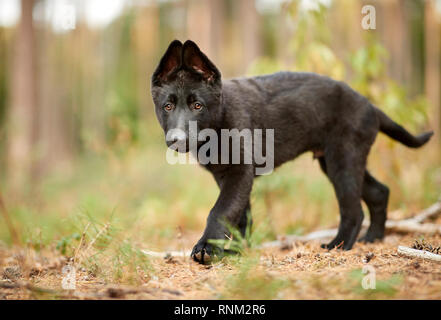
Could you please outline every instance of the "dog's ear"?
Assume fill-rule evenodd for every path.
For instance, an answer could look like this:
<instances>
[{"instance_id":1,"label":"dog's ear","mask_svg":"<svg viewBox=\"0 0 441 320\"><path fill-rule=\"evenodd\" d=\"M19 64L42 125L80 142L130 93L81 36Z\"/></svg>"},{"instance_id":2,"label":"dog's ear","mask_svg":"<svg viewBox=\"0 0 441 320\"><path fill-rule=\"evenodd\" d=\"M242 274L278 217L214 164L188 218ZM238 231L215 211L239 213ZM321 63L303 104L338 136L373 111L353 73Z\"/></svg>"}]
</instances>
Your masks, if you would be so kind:
<instances>
[{"instance_id":1,"label":"dog's ear","mask_svg":"<svg viewBox=\"0 0 441 320\"><path fill-rule=\"evenodd\" d=\"M170 44L167 50L161 59L159 64L152 77L152 83L155 85L160 85L167 80L168 76L181 67L182 63L182 50L183 44L178 40L173 40Z\"/></svg>"},{"instance_id":2,"label":"dog's ear","mask_svg":"<svg viewBox=\"0 0 441 320\"><path fill-rule=\"evenodd\" d=\"M183 65L188 69L202 76L202 78L210 84L215 84L219 82L221 78L221 74L217 68L199 48L192 40L188 40L184 43L182 51L183 59Z\"/></svg>"}]
</instances>

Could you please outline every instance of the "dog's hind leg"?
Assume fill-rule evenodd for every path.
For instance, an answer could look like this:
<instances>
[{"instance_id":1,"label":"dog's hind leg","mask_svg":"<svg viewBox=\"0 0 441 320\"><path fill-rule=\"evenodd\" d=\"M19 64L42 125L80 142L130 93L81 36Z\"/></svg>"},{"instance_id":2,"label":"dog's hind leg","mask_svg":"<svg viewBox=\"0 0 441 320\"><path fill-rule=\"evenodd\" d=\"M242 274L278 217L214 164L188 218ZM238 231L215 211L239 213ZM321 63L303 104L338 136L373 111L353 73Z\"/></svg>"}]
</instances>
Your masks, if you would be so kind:
<instances>
[{"instance_id":1,"label":"dog's hind leg","mask_svg":"<svg viewBox=\"0 0 441 320\"><path fill-rule=\"evenodd\" d=\"M387 213L387 209L389 194L389 188L378 181L366 170L363 183L362 194L362 198L368 207L370 215L370 225L366 233L359 241L364 242L373 242L378 239L381 240L384 236L385 225ZM326 163L324 157L318 158L322 170L326 175L327 173Z\"/></svg>"},{"instance_id":2,"label":"dog's hind leg","mask_svg":"<svg viewBox=\"0 0 441 320\"><path fill-rule=\"evenodd\" d=\"M362 198L368 207L370 215L370 225L365 236L363 236L359 241L368 242L373 242L378 239L382 239L384 236L385 225L387 213L387 208L389 196L389 188L378 181L366 170L363 185L362 194Z\"/></svg>"},{"instance_id":3,"label":"dog's hind leg","mask_svg":"<svg viewBox=\"0 0 441 320\"><path fill-rule=\"evenodd\" d=\"M364 175L367 152L355 154L351 153L352 148L346 148L342 146L328 149L325 153L325 156L319 158L320 165L332 183L338 200L341 219L337 235L330 243L322 246L324 248L331 249L335 247L341 248L347 250L351 249L356 240L362 224L363 216L361 205L361 198Z\"/></svg>"}]
</instances>

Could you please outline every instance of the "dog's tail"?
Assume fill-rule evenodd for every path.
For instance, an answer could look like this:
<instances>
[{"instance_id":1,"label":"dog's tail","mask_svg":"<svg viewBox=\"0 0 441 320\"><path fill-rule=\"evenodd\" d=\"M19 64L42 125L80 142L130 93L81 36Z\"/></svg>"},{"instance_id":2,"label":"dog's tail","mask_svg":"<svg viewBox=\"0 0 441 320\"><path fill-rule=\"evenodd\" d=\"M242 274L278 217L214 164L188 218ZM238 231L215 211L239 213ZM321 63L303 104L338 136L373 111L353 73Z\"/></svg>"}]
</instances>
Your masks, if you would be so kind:
<instances>
[{"instance_id":1,"label":"dog's tail","mask_svg":"<svg viewBox=\"0 0 441 320\"><path fill-rule=\"evenodd\" d=\"M434 133L433 131L426 132L419 135L415 136L410 133L404 128L395 122L391 119L383 112L379 109L375 108L377 116L379 120L380 126L380 131L387 135L391 138L398 141L407 146L411 148L417 148L423 146L431 138Z\"/></svg>"}]
</instances>

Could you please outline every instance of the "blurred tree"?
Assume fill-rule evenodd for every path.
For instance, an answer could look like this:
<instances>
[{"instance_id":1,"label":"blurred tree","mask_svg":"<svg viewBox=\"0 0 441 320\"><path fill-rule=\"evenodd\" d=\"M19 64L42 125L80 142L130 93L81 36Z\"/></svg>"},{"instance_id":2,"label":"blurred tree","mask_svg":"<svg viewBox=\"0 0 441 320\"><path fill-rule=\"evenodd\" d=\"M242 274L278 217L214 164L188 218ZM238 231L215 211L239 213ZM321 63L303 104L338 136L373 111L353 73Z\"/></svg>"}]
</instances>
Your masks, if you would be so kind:
<instances>
[{"instance_id":1,"label":"blurred tree","mask_svg":"<svg viewBox=\"0 0 441 320\"><path fill-rule=\"evenodd\" d=\"M411 45L410 47L411 61L407 63L409 64L412 71L411 76L407 83L409 92L412 95L421 94L424 90L424 13L424 1L403 1L406 13L406 17L408 20L408 28L409 34L406 36L410 38Z\"/></svg>"},{"instance_id":2,"label":"blurred tree","mask_svg":"<svg viewBox=\"0 0 441 320\"><path fill-rule=\"evenodd\" d=\"M115 43L114 47L116 60L112 61L113 67L104 71L108 76L108 86L106 89L106 101L109 107L107 140L114 146L125 147L138 139L138 132L139 110L137 96L137 75L136 61L133 48L133 39L135 16L134 12L130 11L111 27L118 29L120 33L114 32L108 34L109 38L113 36Z\"/></svg>"},{"instance_id":3,"label":"blurred tree","mask_svg":"<svg viewBox=\"0 0 441 320\"><path fill-rule=\"evenodd\" d=\"M211 18L210 25L210 53L213 61L221 61L221 54L223 46L224 37L225 21L227 17L225 13L226 8L225 0L210 0L210 14Z\"/></svg>"},{"instance_id":4,"label":"blurred tree","mask_svg":"<svg viewBox=\"0 0 441 320\"><path fill-rule=\"evenodd\" d=\"M211 35L212 19L210 8L213 2L208 1L186 0L187 15L186 17L187 37L192 40L196 42L204 51L205 49L207 55L211 57L211 43L210 39Z\"/></svg>"},{"instance_id":5,"label":"blurred tree","mask_svg":"<svg viewBox=\"0 0 441 320\"><path fill-rule=\"evenodd\" d=\"M8 69L7 50L7 44L5 34L5 29L0 28L0 178L5 174L5 146L6 134L4 125L5 123L5 118L6 108L8 96L8 87L7 75L9 71Z\"/></svg>"},{"instance_id":6,"label":"blurred tree","mask_svg":"<svg viewBox=\"0 0 441 320\"><path fill-rule=\"evenodd\" d=\"M21 186L33 175L34 164L32 155L33 147L35 144L35 136L36 124L35 120L37 112L36 95L36 56L34 31L33 22L33 12L34 0L21 0L21 17L15 38L12 67L10 104L8 118L8 145L7 174L9 178L10 186L13 190L17 190Z\"/></svg>"},{"instance_id":7,"label":"blurred tree","mask_svg":"<svg viewBox=\"0 0 441 320\"><path fill-rule=\"evenodd\" d=\"M157 45L159 42L159 24L158 5L157 1L150 1L149 5L138 9L133 30L134 44L134 48L136 56L138 92L139 109L140 118L147 119L146 116L154 116L153 108L147 108L147 106L151 100L150 96L146 94L146 82L149 89L150 85L150 75L153 74L155 66L150 62L158 59L159 49Z\"/></svg>"},{"instance_id":8,"label":"blurred tree","mask_svg":"<svg viewBox=\"0 0 441 320\"><path fill-rule=\"evenodd\" d=\"M249 64L259 57L261 54L261 42L260 23L261 18L256 9L255 0L243 0L235 2L239 4L239 10L237 10L239 18L245 27L240 29L241 34L242 52L242 64L243 68L240 72L242 73L246 71Z\"/></svg>"},{"instance_id":9,"label":"blurred tree","mask_svg":"<svg viewBox=\"0 0 441 320\"><path fill-rule=\"evenodd\" d=\"M437 133L436 135L438 146L441 142L441 138L440 134L441 130L441 110L440 97L441 83L440 74L441 70L440 65L440 35L441 37L440 29L440 25L438 21L438 14L436 10L434 0L427 0L425 3L424 19L425 33L425 90L426 96L431 105L431 110L432 118L431 120L433 127ZM441 158L441 148L438 148L438 154Z\"/></svg>"},{"instance_id":10,"label":"blurred tree","mask_svg":"<svg viewBox=\"0 0 441 320\"><path fill-rule=\"evenodd\" d=\"M37 124L36 138L38 141L34 148L35 165L34 174L37 180L43 176L48 170L61 167L66 168L70 163L73 152L73 128L72 104L69 98L72 93L74 86L73 78L75 65L73 61L71 44L70 42L69 33L62 37L54 34L50 28L44 28L37 33L37 40L39 44L37 55L38 59L39 71L41 67L45 72L38 72L37 77L39 86L38 107L38 114L35 115ZM67 59L70 63L65 63Z\"/></svg>"},{"instance_id":11,"label":"blurred tree","mask_svg":"<svg viewBox=\"0 0 441 320\"><path fill-rule=\"evenodd\" d=\"M392 78L402 83L408 83L411 73L411 59L410 55L411 51L410 44L410 35L405 17L406 11L405 1L393 0L389 0L382 3L378 11L383 11L383 17L382 22L384 26L380 35L382 38L382 42L389 53L394 59L389 60L389 66L388 70Z\"/></svg>"},{"instance_id":12,"label":"blurred tree","mask_svg":"<svg viewBox=\"0 0 441 320\"><path fill-rule=\"evenodd\" d=\"M216 64L221 58L220 50L221 52L224 36L224 32L223 27L225 19L226 4L224 0L210 0L206 1L190 0L186 0L186 20L187 38L196 42L200 47Z\"/></svg>"}]
</instances>

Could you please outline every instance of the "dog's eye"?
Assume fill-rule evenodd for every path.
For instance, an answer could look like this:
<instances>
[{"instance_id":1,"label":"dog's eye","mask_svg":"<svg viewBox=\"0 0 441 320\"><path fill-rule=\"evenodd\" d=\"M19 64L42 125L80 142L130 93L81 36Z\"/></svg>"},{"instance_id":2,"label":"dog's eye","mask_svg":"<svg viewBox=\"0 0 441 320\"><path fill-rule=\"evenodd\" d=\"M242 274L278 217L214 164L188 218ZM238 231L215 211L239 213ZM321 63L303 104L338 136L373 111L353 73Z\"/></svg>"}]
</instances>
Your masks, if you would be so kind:
<instances>
[{"instance_id":1,"label":"dog's eye","mask_svg":"<svg viewBox=\"0 0 441 320\"><path fill-rule=\"evenodd\" d=\"M196 102L193 107L195 110L199 110L203 107L201 103L200 105L200 103Z\"/></svg>"},{"instance_id":2,"label":"dog's eye","mask_svg":"<svg viewBox=\"0 0 441 320\"><path fill-rule=\"evenodd\" d=\"M167 111L171 111L173 109L173 105L171 103L167 103L164 107L165 110Z\"/></svg>"}]
</instances>

